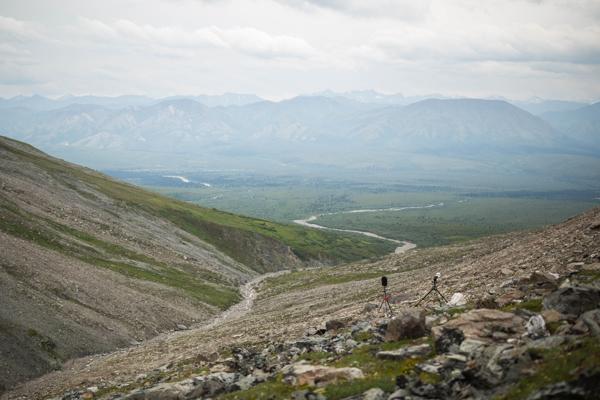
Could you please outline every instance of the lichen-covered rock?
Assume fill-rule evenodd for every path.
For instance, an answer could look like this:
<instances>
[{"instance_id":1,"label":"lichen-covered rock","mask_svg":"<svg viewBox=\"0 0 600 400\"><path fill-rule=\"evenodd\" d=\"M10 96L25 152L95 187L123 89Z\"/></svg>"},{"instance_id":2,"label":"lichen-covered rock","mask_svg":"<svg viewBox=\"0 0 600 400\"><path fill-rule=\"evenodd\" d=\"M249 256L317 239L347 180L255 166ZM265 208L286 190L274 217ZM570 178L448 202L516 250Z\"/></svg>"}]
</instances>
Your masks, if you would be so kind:
<instances>
[{"instance_id":1,"label":"lichen-covered rock","mask_svg":"<svg viewBox=\"0 0 600 400\"><path fill-rule=\"evenodd\" d=\"M571 286L559 289L546 296L543 301L543 305L545 309L554 309L564 314L575 316L579 316L585 312L597 308L600 303L600 289L590 286L585 286Z\"/></svg>"},{"instance_id":2,"label":"lichen-covered rock","mask_svg":"<svg viewBox=\"0 0 600 400\"><path fill-rule=\"evenodd\" d=\"M488 341L494 340L494 333L499 332L511 336L519 336L526 331L524 327L525 323L524 319L512 313L489 309L475 309L459 315L458 317L447 322L446 324L432 328L432 332L435 340L441 337L443 333L443 329L457 329L461 330L465 338Z\"/></svg>"},{"instance_id":3,"label":"lichen-covered rock","mask_svg":"<svg viewBox=\"0 0 600 400\"><path fill-rule=\"evenodd\" d=\"M232 391L237 389L235 384L240 376L234 373L219 372L203 376L200 376L174 383L163 383L150 388L137 390L124 397L127 400L183 400L194 399L204 396L211 396Z\"/></svg>"},{"instance_id":4,"label":"lichen-covered rock","mask_svg":"<svg viewBox=\"0 0 600 400\"><path fill-rule=\"evenodd\" d=\"M423 356L427 354L431 351L431 346L425 343L425 344L404 347L395 350L381 351L376 354L376 357L382 359L401 360L406 358L410 358L414 357Z\"/></svg>"},{"instance_id":5,"label":"lichen-covered rock","mask_svg":"<svg viewBox=\"0 0 600 400\"><path fill-rule=\"evenodd\" d=\"M441 335L436 339L435 344L436 352L439 353L457 352L459 348L461 343L464 341L465 337L463 333L460 329L456 328L447 328L443 327L441 330Z\"/></svg>"},{"instance_id":6,"label":"lichen-covered rock","mask_svg":"<svg viewBox=\"0 0 600 400\"><path fill-rule=\"evenodd\" d=\"M359 379L365 378L363 372L357 368L337 368L308 364L304 362L300 362L284 367L281 371L285 378L286 382L297 385L321 386L341 381Z\"/></svg>"}]
</instances>

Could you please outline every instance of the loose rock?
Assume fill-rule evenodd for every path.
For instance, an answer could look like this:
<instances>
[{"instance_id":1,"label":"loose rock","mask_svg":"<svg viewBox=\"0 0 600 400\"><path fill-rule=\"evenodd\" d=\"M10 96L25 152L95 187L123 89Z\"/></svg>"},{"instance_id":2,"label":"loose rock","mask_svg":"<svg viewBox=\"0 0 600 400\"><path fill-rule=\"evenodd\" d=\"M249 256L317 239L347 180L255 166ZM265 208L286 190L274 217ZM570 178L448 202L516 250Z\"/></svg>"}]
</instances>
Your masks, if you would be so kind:
<instances>
[{"instance_id":1,"label":"loose rock","mask_svg":"<svg viewBox=\"0 0 600 400\"><path fill-rule=\"evenodd\" d=\"M327 331L336 330L338 330L344 328L345 324L344 322L337 320L330 320L326 322L325 327Z\"/></svg>"},{"instance_id":2,"label":"loose rock","mask_svg":"<svg viewBox=\"0 0 600 400\"><path fill-rule=\"evenodd\" d=\"M466 304L467 302L465 297L464 294L458 292L453 294L449 302L448 301L448 306L462 306Z\"/></svg>"},{"instance_id":3,"label":"loose rock","mask_svg":"<svg viewBox=\"0 0 600 400\"><path fill-rule=\"evenodd\" d=\"M303 362L294 364L283 367L282 372L286 377L286 382L298 385L321 386L340 381L358 379L364 378L364 375L360 369L356 368L337 368L306 364Z\"/></svg>"},{"instance_id":4,"label":"loose rock","mask_svg":"<svg viewBox=\"0 0 600 400\"><path fill-rule=\"evenodd\" d=\"M378 388L371 388L363 393L362 398L362 400L385 400L385 397L386 399L385 393L382 389Z\"/></svg>"},{"instance_id":5,"label":"loose rock","mask_svg":"<svg viewBox=\"0 0 600 400\"><path fill-rule=\"evenodd\" d=\"M401 360L407 358L422 356L428 354L431 350L431 346L428 344L420 344L422 345L409 346L394 350L384 351L378 352L376 355L377 358L395 360Z\"/></svg>"},{"instance_id":6,"label":"loose rock","mask_svg":"<svg viewBox=\"0 0 600 400\"><path fill-rule=\"evenodd\" d=\"M534 338L539 338L547 335L546 329L546 325L544 319L541 315L533 315L528 321L526 325L527 333L529 337Z\"/></svg>"},{"instance_id":7,"label":"loose rock","mask_svg":"<svg viewBox=\"0 0 600 400\"><path fill-rule=\"evenodd\" d=\"M422 309L411 308L407 309L403 309L399 311L397 317L389 322L386 330L385 337L385 341L395 341L408 338L418 338L427 334L427 330L425 322L425 314Z\"/></svg>"},{"instance_id":8,"label":"loose rock","mask_svg":"<svg viewBox=\"0 0 600 400\"><path fill-rule=\"evenodd\" d=\"M460 329L454 328L447 328L443 327L441 331L441 335L436 339L435 344L436 352L441 353L456 352L459 348L465 337L463 333Z\"/></svg>"}]
</instances>

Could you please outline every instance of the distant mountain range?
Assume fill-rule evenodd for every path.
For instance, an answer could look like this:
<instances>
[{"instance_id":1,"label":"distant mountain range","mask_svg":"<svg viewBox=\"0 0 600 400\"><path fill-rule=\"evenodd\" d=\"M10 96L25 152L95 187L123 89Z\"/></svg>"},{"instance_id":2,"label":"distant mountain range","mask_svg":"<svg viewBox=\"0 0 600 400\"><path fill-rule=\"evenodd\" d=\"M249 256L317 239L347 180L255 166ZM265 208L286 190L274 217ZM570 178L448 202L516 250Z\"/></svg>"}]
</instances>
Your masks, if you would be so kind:
<instances>
[{"instance_id":1,"label":"distant mountain range","mask_svg":"<svg viewBox=\"0 0 600 400\"><path fill-rule=\"evenodd\" d=\"M157 100L139 96L103 97L68 97L52 100L40 96L15 98L0 101L0 133L28 142L56 155L97 168L233 168L281 173L360 174L369 171L378 176L392 176L409 171L413 177L443 179L451 170L459 174L454 179L463 180L470 175L503 171L513 177L522 174L551 174L553 180L578 179L584 174L586 185L591 182L590 171L600 171L600 103L572 109L576 103L537 101L538 111L547 110L538 117L504 100L464 99L425 99L403 106L401 94L388 96L368 91L337 94L329 91L317 96L302 96L277 102L265 101L253 95L180 96ZM556 159L559 154L566 163L564 170L558 169Z\"/></svg>"},{"instance_id":2,"label":"distant mountain range","mask_svg":"<svg viewBox=\"0 0 600 400\"><path fill-rule=\"evenodd\" d=\"M241 94L228 93L221 95L174 96L158 99L145 96L131 95L126 95L113 97L99 96L77 96L69 95L54 99L38 95L28 96L18 96L8 99L4 99L0 98L0 109L19 108L26 108L31 110L40 111L54 110L76 104L89 105L97 105L112 109L118 109L128 107L141 107L153 105L167 100L190 99L210 107L222 106L243 105L250 104L256 102L263 101L263 99L253 94Z\"/></svg>"},{"instance_id":3,"label":"distant mountain range","mask_svg":"<svg viewBox=\"0 0 600 400\"><path fill-rule=\"evenodd\" d=\"M8 99L0 98L0 109L21 107L39 111L62 108L74 104L89 104L102 106L115 109L134 106L140 107L147 106L170 100L187 99L193 100L209 107L228 106L241 106L263 101L264 99L253 94L227 93L220 95L182 95L159 98L155 98L139 95L125 95L112 97L106 96L81 96L67 95L54 99L38 95L26 96L16 96ZM344 92L337 92L328 90L305 96L312 97L343 98L366 104L385 105L407 105L429 99L457 99L457 97L450 97L439 94L432 94L417 96L405 96L401 94L386 94L371 90L364 90ZM570 111L590 105L589 103L571 101L534 98L525 101L521 100L514 100L499 97L488 99L506 101L535 115L539 115L550 112L563 111Z\"/></svg>"},{"instance_id":4,"label":"distant mountain range","mask_svg":"<svg viewBox=\"0 0 600 400\"><path fill-rule=\"evenodd\" d=\"M575 137L583 144L589 145L597 148L597 145L600 140L600 103L596 103L591 105L582 107L575 109L549 112L545 112L542 116L548 122L557 130L567 135L571 135Z\"/></svg>"}]
</instances>

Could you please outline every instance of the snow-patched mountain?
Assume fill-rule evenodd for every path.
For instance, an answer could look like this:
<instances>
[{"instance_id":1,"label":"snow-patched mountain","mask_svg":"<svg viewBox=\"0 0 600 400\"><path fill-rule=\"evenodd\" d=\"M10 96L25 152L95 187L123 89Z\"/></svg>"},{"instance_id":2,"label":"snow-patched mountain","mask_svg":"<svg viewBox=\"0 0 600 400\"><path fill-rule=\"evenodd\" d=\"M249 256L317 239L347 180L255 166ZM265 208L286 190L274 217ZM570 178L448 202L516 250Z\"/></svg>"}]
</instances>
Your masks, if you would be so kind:
<instances>
[{"instance_id":1,"label":"snow-patched mountain","mask_svg":"<svg viewBox=\"0 0 600 400\"><path fill-rule=\"evenodd\" d=\"M39 112L20 110L14 114L12 109L0 110L2 128L5 133L16 135L35 144L59 146L66 145L75 146L85 139L102 134L107 141L115 141L118 136L121 149L174 151L181 150L191 151L199 146L238 145L252 146L267 140L272 146L293 143L311 143L322 146L345 144L380 146L389 149L434 148L452 151L475 146L493 149L516 149L525 147L550 148L562 145L562 137L543 120L503 101L468 99L453 99L449 100L429 99L406 106L376 106L342 98L303 96L280 102L258 102L243 106L221 107L209 107L190 99L172 99L144 107L128 107L116 110L97 105L71 105L62 109ZM115 148L116 143L98 143L98 148Z\"/></svg>"}]
</instances>

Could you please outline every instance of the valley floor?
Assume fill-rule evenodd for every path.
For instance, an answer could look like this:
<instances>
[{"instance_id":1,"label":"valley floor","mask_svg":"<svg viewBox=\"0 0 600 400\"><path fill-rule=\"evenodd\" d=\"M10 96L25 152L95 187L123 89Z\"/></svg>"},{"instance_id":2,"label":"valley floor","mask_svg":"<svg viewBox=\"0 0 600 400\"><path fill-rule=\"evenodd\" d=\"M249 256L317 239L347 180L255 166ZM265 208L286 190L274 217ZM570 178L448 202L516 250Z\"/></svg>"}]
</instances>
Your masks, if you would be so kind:
<instances>
[{"instance_id":1,"label":"valley floor","mask_svg":"<svg viewBox=\"0 0 600 400\"><path fill-rule=\"evenodd\" d=\"M450 246L411 250L403 254L392 254L375 262L347 264L339 267L298 270L266 277L255 283L257 291L252 309L247 313L248 304L205 327L164 334L133 347L111 353L75 359L65 364L62 369L26 383L3 395L2 400L43 398L71 393L64 398L78 398L89 387L99 388L95 397L112 398L119 393L124 394L144 386L151 386L161 382L176 382L185 378L208 373L207 366L221 365L218 361L227 359L235 347L266 348L301 338L309 331L323 326L326 321L337 320L350 324L364 319L381 320L381 316L364 306L378 303L381 295L380 277L385 274L389 279L393 305L396 309L413 304L430 288L433 275L441 271L440 290L448 297L457 292L464 293L470 306L488 297L499 298L514 290L514 282L525 279L536 270L566 277L573 266L600 262L600 207L562 223L536 232L508 234ZM249 292L246 299L254 297L254 293Z\"/></svg>"}]
</instances>

